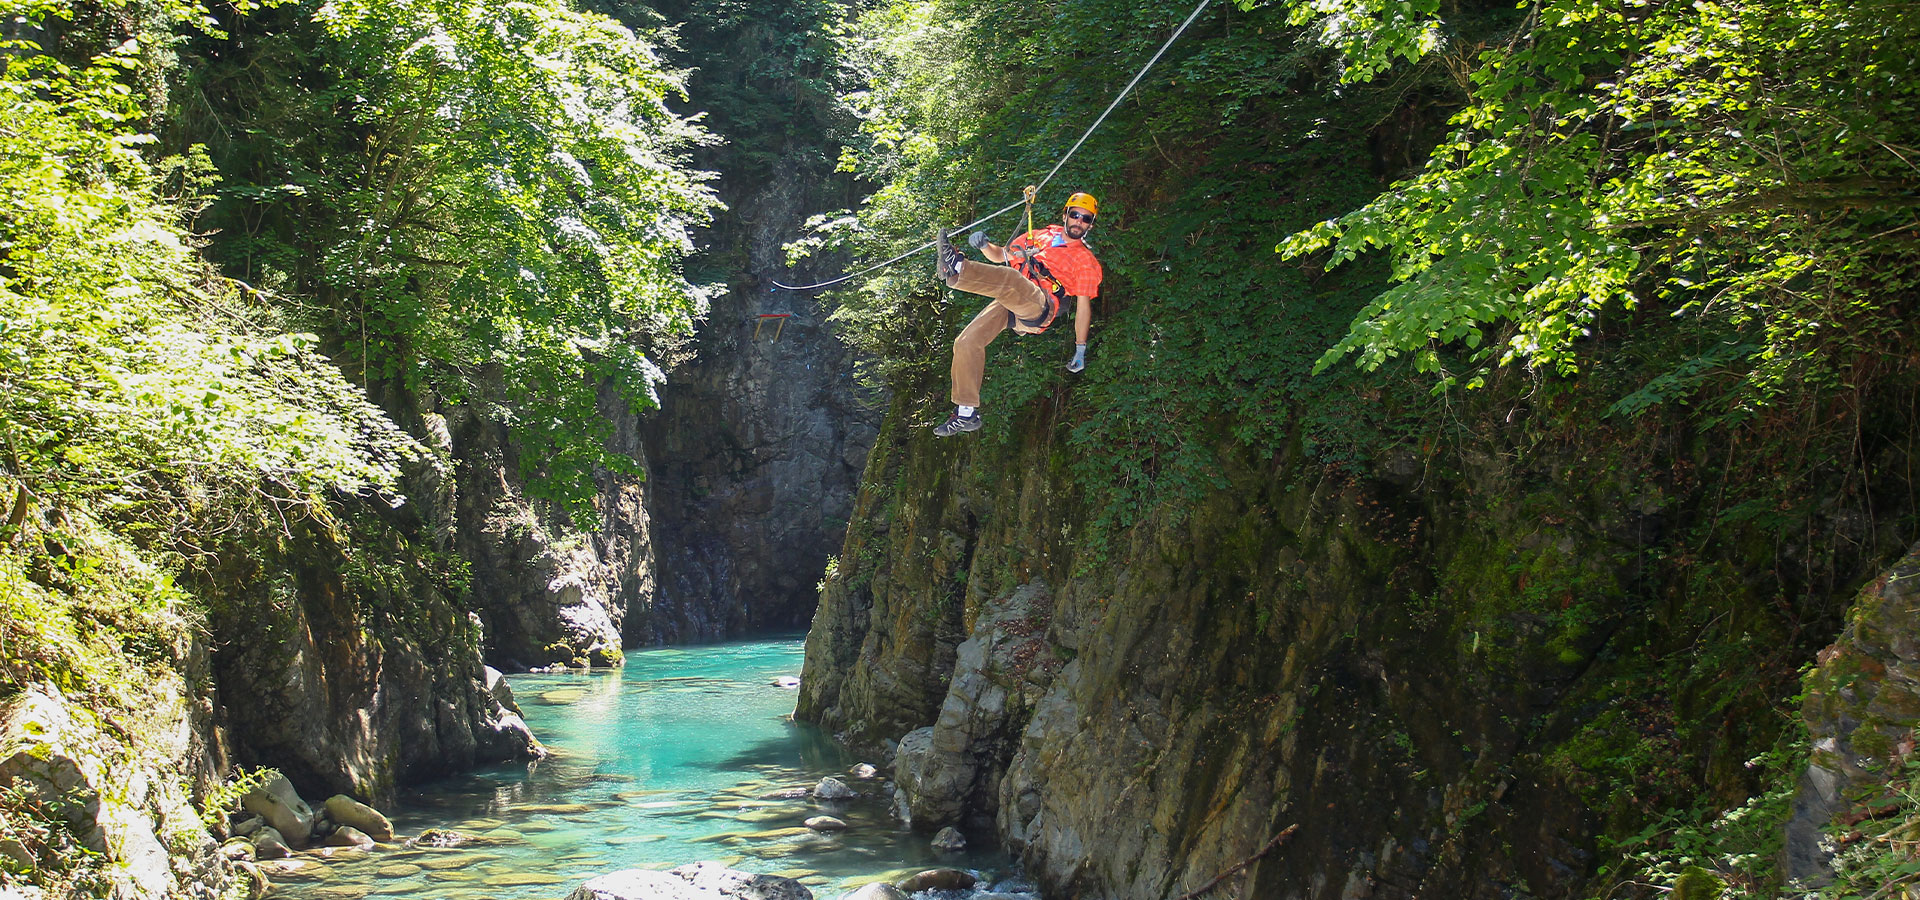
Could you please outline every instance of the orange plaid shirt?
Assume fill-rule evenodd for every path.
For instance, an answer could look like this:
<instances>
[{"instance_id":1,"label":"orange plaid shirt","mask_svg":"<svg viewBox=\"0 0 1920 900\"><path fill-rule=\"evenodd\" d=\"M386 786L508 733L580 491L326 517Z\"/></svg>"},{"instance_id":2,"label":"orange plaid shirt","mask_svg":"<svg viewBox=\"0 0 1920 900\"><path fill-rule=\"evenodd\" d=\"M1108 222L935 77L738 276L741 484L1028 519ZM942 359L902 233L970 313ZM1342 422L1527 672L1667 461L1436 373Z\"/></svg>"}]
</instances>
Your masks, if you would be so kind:
<instances>
[{"instance_id":1,"label":"orange plaid shirt","mask_svg":"<svg viewBox=\"0 0 1920 900\"><path fill-rule=\"evenodd\" d=\"M1082 241L1065 237L1063 225L1053 224L1046 228L1033 230L1013 239L1008 250L1040 248L1036 256L1070 296L1091 298L1097 295L1103 275L1101 264ZM1012 265L1044 288L1050 287L1027 270L1025 260L1015 255Z\"/></svg>"}]
</instances>

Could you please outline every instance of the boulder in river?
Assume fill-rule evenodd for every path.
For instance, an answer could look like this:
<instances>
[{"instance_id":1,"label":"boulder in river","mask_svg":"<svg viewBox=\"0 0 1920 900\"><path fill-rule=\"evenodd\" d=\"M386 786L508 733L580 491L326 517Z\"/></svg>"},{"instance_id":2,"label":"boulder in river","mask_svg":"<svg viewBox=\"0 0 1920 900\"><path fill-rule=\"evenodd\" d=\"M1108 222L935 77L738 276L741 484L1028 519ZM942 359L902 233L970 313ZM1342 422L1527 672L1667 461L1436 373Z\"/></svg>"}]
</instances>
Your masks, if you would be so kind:
<instances>
[{"instance_id":1,"label":"boulder in river","mask_svg":"<svg viewBox=\"0 0 1920 900\"><path fill-rule=\"evenodd\" d=\"M299 795L285 775L275 772L264 784L250 792L242 800L242 806L247 810L263 816L268 824L275 829L288 845L296 848L305 846L312 831L315 815L312 809Z\"/></svg>"},{"instance_id":2,"label":"boulder in river","mask_svg":"<svg viewBox=\"0 0 1920 900\"><path fill-rule=\"evenodd\" d=\"M851 768L849 774L854 778L858 780L872 780L878 776L878 769L871 764L862 762L856 765Z\"/></svg>"},{"instance_id":3,"label":"boulder in river","mask_svg":"<svg viewBox=\"0 0 1920 900\"><path fill-rule=\"evenodd\" d=\"M250 836L254 849L254 858L260 860L283 859L291 856L293 851L279 831L271 826L263 826Z\"/></svg>"},{"instance_id":4,"label":"boulder in river","mask_svg":"<svg viewBox=\"0 0 1920 900\"><path fill-rule=\"evenodd\" d=\"M807 828L816 831L838 831L845 830L848 826L845 821L831 816L816 816L806 819L803 824Z\"/></svg>"},{"instance_id":5,"label":"boulder in river","mask_svg":"<svg viewBox=\"0 0 1920 900\"><path fill-rule=\"evenodd\" d=\"M901 890L910 894L928 890L970 890L976 883L976 877L964 871L950 868L940 868L923 871L896 882L895 886Z\"/></svg>"},{"instance_id":6,"label":"boulder in river","mask_svg":"<svg viewBox=\"0 0 1920 900\"><path fill-rule=\"evenodd\" d=\"M333 832L326 840L326 845L330 847L346 847L370 850L374 848L375 842L371 837L353 826L342 825Z\"/></svg>"},{"instance_id":7,"label":"boulder in river","mask_svg":"<svg viewBox=\"0 0 1920 900\"><path fill-rule=\"evenodd\" d=\"M392 841L394 837L393 827L387 817L371 807L342 794L337 794L325 801L324 806L326 816L339 825L353 827L379 843Z\"/></svg>"},{"instance_id":8,"label":"boulder in river","mask_svg":"<svg viewBox=\"0 0 1920 900\"><path fill-rule=\"evenodd\" d=\"M567 900L812 900L812 892L793 879L771 875L758 875L731 869L717 862L701 862L666 871L627 869L595 877L581 885L568 895Z\"/></svg>"},{"instance_id":9,"label":"boulder in river","mask_svg":"<svg viewBox=\"0 0 1920 900\"><path fill-rule=\"evenodd\" d=\"M674 868L669 873L685 880L695 888L712 892L720 897L742 900L812 900L812 892L796 880L779 876L755 874L732 869L718 862L704 861Z\"/></svg>"},{"instance_id":10,"label":"boulder in river","mask_svg":"<svg viewBox=\"0 0 1920 900\"><path fill-rule=\"evenodd\" d=\"M816 799L825 800L842 800L854 798L857 794L842 781L833 777L825 777L816 786L813 791L813 795Z\"/></svg>"},{"instance_id":11,"label":"boulder in river","mask_svg":"<svg viewBox=\"0 0 1920 900\"><path fill-rule=\"evenodd\" d=\"M951 825L941 829L931 841L931 846L941 851L959 851L965 849L967 842L963 835Z\"/></svg>"},{"instance_id":12,"label":"boulder in river","mask_svg":"<svg viewBox=\"0 0 1920 900\"><path fill-rule=\"evenodd\" d=\"M850 893L842 895L841 900L908 900L907 895L895 886L884 882L879 882L866 885Z\"/></svg>"},{"instance_id":13,"label":"boulder in river","mask_svg":"<svg viewBox=\"0 0 1920 900\"><path fill-rule=\"evenodd\" d=\"M457 847L472 842L473 838L466 834L449 829L434 828L426 831L406 842L408 847L427 847L444 848Z\"/></svg>"}]
</instances>

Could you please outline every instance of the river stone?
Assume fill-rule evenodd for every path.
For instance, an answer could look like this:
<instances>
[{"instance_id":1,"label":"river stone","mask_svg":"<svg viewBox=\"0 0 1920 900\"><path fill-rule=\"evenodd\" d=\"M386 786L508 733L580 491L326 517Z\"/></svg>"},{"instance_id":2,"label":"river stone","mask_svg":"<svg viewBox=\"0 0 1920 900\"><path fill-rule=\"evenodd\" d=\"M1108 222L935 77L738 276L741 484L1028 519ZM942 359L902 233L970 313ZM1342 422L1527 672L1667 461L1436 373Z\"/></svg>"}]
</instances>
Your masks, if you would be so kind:
<instances>
[{"instance_id":1,"label":"river stone","mask_svg":"<svg viewBox=\"0 0 1920 900\"><path fill-rule=\"evenodd\" d=\"M338 825L353 827L379 843L392 841L394 837L393 827L388 817L369 806L342 794L337 794L325 801L324 806L326 816Z\"/></svg>"},{"instance_id":2,"label":"river stone","mask_svg":"<svg viewBox=\"0 0 1920 900\"><path fill-rule=\"evenodd\" d=\"M645 869L626 869L593 878L575 889L566 900L812 900L811 891L793 879L770 875L759 875L733 870L714 862L702 862L663 872Z\"/></svg>"},{"instance_id":3,"label":"river stone","mask_svg":"<svg viewBox=\"0 0 1920 900\"><path fill-rule=\"evenodd\" d=\"M841 800L853 798L858 795L843 782L837 778L828 776L822 779L813 790L813 795L816 799L827 800Z\"/></svg>"},{"instance_id":4,"label":"river stone","mask_svg":"<svg viewBox=\"0 0 1920 900\"><path fill-rule=\"evenodd\" d=\"M931 846L938 850L949 851L957 851L964 850L967 845L966 839L956 828L949 826L941 829L931 840Z\"/></svg>"},{"instance_id":5,"label":"river stone","mask_svg":"<svg viewBox=\"0 0 1920 900\"><path fill-rule=\"evenodd\" d=\"M858 780L872 780L878 776L878 768L868 763L860 763L851 768L849 774L854 778Z\"/></svg>"},{"instance_id":6,"label":"river stone","mask_svg":"<svg viewBox=\"0 0 1920 900\"><path fill-rule=\"evenodd\" d=\"M231 834L238 837L243 837L251 835L266 824L265 819L257 815L250 815L243 818L232 826Z\"/></svg>"},{"instance_id":7,"label":"river stone","mask_svg":"<svg viewBox=\"0 0 1920 900\"><path fill-rule=\"evenodd\" d=\"M761 795L760 799L769 800L794 800L807 798L812 795L812 789L804 787L793 787L774 791Z\"/></svg>"},{"instance_id":8,"label":"river stone","mask_svg":"<svg viewBox=\"0 0 1920 900\"><path fill-rule=\"evenodd\" d=\"M976 877L959 869L941 868L923 871L894 883L901 890L910 894L928 890L970 890L976 883Z\"/></svg>"},{"instance_id":9,"label":"river stone","mask_svg":"<svg viewBox=\"0 0 1920 900\"><path fill-rule=\"evenodd\" d=\"M491 666L483 666L483 682L485 691L492 699L503 707L517 713L519 709L509 682L501 671Z\"/></svg>"},{"instance_id":10,"label":"river stone","mask_svg":"<svg viewBox=\"0 0 1920 900\"><path fill-rule=\"evenodd\" d=\"M673 868L668 873L684 880L696 888L733 900L812 900L812 892L796 880L777 876L754 874L736 870L715 862L705 861Z\"/></svg>"},{"instance_id":11,"label":"river stone","mask_svg":"<svg viewBox=\"0 0 1920 900\"><path fill-rule=\"evenodd\" d=\"M374 847L376 842L368 835L356 828L343 825L326 839L326 846L341 848L355 848L365 850L370 850Z\"/></svg>"},{"instance_id":12,"label":"river stone","mask_svg":"<svg viewBox=\"0 0 1920 900\"><path fill-rule=\"evenodd\" d=\"M803 824L809 829L816 831L838 831L845 830L848 826L845 821L831 816L815 816L805 820Z\"/></svg>"},{"instance_id":13,"label":"river stone","mask_svg":"<svg viewBox=\"0 0 1920 900\"><path fill-rule=\"evenodd\" d=\"M310 806L302 799L284 774L276 772L265 784L249 792L242 800L242 806L247 810L261 815L279 834L288 846L298 848L306 845L311 834L315 815Z\"/></svg>"},{"instance_id":14,"label":"river stone","mask_svg":"<svg viewBox=\"0 0 1920 900\"><path fill-rule=\"evenodd\" d=\"M428 830L405 842L408 847L425 847L444 848L455 847L472 842L470 836L454 830L437 828Z\"/></svg>"},{"instance_id":15,"label":"river stone","mask_svg":"<svg viewBox=\"0 0 1920 900\"><path fill-rule=\"evenodd\" d=\"M850 893L842 895L841 900L907 900L907 895L898 888L891 884L881 882L866 885Z\"/></svg>"},{"instance_id":16,"label":"river stone","mask_svg":"<svg viewBox=\"0 0 1920 900\"><path fill-rule=\"evenodd\" d=\"M254 857L254 845L243 837L234 837L220 844L218 853L225 858L231 861L252 861Z\"/></svg>"},{"instance_id":17,"label":"river stone","mask_svg":"<svg viewBox=\"0 0 1920 900\"><path fill-rule=\"evenodd\" d=\"M293 851L279 831L271 826L263 826L250 837L254 847L254 858L259 860L282 859L292 856Z\"/></svg>"},{"instance_id":18,"label":"river stone","mask_svg":"<svg viewBox=\"0 0 1920 900\"><path fill-rule=\"evenodd\" d=\"M415 864L407 863L398 863L379 867L375 873L383 878L405 878L420 874L425 871L423 867Z\"/></svg>"}]
</instances>

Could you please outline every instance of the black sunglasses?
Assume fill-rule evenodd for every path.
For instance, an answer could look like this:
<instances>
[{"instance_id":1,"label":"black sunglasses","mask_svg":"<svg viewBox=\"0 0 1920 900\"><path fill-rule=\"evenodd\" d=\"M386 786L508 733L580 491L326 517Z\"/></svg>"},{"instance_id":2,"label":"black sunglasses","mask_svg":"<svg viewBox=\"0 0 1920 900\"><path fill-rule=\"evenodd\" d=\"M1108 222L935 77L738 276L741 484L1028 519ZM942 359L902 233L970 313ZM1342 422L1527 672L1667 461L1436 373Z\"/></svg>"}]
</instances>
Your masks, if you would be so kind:
<instances>
[{"instance_id":1,"label":"black sunglasses","mask_svg":"<svg viewBox=\"0 0 1920 900\"><path fill-rule=\"evenodd\" d=\"M1065 213L1068 219L1073 220L1083 221L1089 224L1093 224L1096 217L1095 215L1074 210L1069 210Z\"/></svg>"}]
</instances>

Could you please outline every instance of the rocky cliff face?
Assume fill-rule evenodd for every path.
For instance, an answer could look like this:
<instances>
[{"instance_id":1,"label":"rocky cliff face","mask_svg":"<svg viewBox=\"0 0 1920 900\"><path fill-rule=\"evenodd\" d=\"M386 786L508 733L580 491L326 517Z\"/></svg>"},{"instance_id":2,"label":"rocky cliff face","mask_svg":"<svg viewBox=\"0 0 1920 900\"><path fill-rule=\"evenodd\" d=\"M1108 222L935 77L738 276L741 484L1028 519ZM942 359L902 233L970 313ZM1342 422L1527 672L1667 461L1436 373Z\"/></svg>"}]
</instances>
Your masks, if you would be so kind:
<instances>
[{"instance_id":1,"label":"rocky cliff face","mask_svg":"<svg viewBox=\"0 0 1920 900\"><path fill-rule=\"evenodd\" d=\"M1916 730L1920 728L1920 545L1915 548L1861 592L1838 639L1818 654L1819 667L1808 678L1803 711L1812 747L1812 757L1800 781L1787 831L1786 874L1814 887L1832 882L1836 843L1826 838L1827 830L1839 824L1856 825L1868 819L1885 819L1898 810L1912 823L1920 822L1910 793L1903 798L1896 788L1908 777L1916 749ZM1872 842L1846 850L1854 858ZM1860 866L1857 858L1845 861Z\"/></svg>"},{"instance_id":2,"label":"rocky cliff face","mask_svg":"<svg viewBox=\"0 0 1920 900\"><path fill-rule=\"evenodd\" d=\"M299 512L226 535L209 569L194 573L198 592L211 602L214 725L234 764L281 769L306 797L346 793L377 804L390 803L396 787L492 761L532 758L542 751L516 711L490 691L482 651L516 660L585 659L610 646L610 660L618 661L618 634L606 602L620 566L601 563L600 546L632 547L631 533L611 526L598 545L549 530L522 497L502 429L455 410L453 419L389 398L437 457L408 475L402 498L342 498L335 507ZM624 511L643 533L637 496L612 492L609 519Z\"/></svg>"},{"instance_id":3,"label":"rocky cliff face","mask_svg":"<svg viewBox=\"0 0 1920 900\"><path fill-rule=\"evenodd\" d=\"M445 451L458 462L451 507L445 514L459 556L472 566L472 601L485 627L487 659L509 672L537 666L618 666L622 658L622 627L630 613L647 622L655 604L653 547L642 480L602 471L597 475L599 520L585 526L528 497L508 427L461 409L448 424ZM608 388L600 394L600 413L614 426L607 447L646 466L638 417Z\"/></svg>"},{"instance_id":4,"label":"rocky cliff face","mask_svg":"<svg viewBox=\"0 0 1920 900\"><path fill-rule=\"evenodd\" d=\"M1542 449L1488 443L1385 453L1358 477L1321 468L1296 450L1276 459L1247 459L1220 442L1224 486L1191 508L1162 507L1099 558L1089 548L1090 500L1075 493L1074 468L1098 463L1062 450L1061 423L1031 411L1009 424L1014 437L942 442L902 425L898 407L875 447L838 569L829 579L808 642L798 717L823 723L858 745L892 747L903 811L921 831L952 824L1005 838L1052 896L1176 897L1257 856L1227 882L1244 897L1573 896L1593 874L1596 829L1674 800L1597 788L1615 758L1674 768L1674 782L1731 769L1770 716L1740 698L1693 695L1685 665L1651 688L1650 661L1704 658L1701 641L1726 641L1792 658L1836 611L1846 578L1806 555L1801 573L1778 565L1772 545L1750 532L1719 546L1717 562L1665 562L1691 550L1705 496L1698 480L1654 464L1686 452L1677 438L1603 429ZM1805 523L1808 533L1870 543L1852 512L1836 508ZM1772 668L1760 692L1791 692L1793 665ZM1775 591L1807 600L1777 620L1764 613ZM1682 735L1661 723L1698 721ZM1748 671L1771 665L1746 655Z\"/></svg>"},{"instance_id":5,"label":"rocky cliff face","mask_svg":"<svg viewBox=\"0 0 1920 900\"><path fill-rule=\"evenodd\" d=\"M742 267L721 273L732 289L716 299L687 361L674 369L661 397L662 410L641 425L652 477L649 508L660 575L651 615L633 619L626 630L630 644L706 640L754 631L802 628L812 613L819 574L844 533L861 467L877 427L878 411L866 402L854 376L854 357L823 322L825 311L813 294L772 291L769 281L789 274L780 245L798 236L805 217L822 206L829 182L804 176L803 154L795 150L763 184L722 184L731 212L710 234L709 260Z\"/></svg>"},{"instance_id":6,"label":"rocky cliff face","mask_svg":"<svg viewBox=\"0 0 1920 900\"><path fill-rule=\"evenodd\" d=\"M219 569L209 574L215 606L209 620L214 636L213 671L219 707L214 719L239 765L280 768L308 797L344 793L386 805L397 787L486 762L534 757L540 748L522 721L487 690L478 617L466 611L433 566L422 564L435 552L386 522L351 513L337 521L293 520L284 536L257 534L223 558Z\"/></svg>"}]
</instances>

